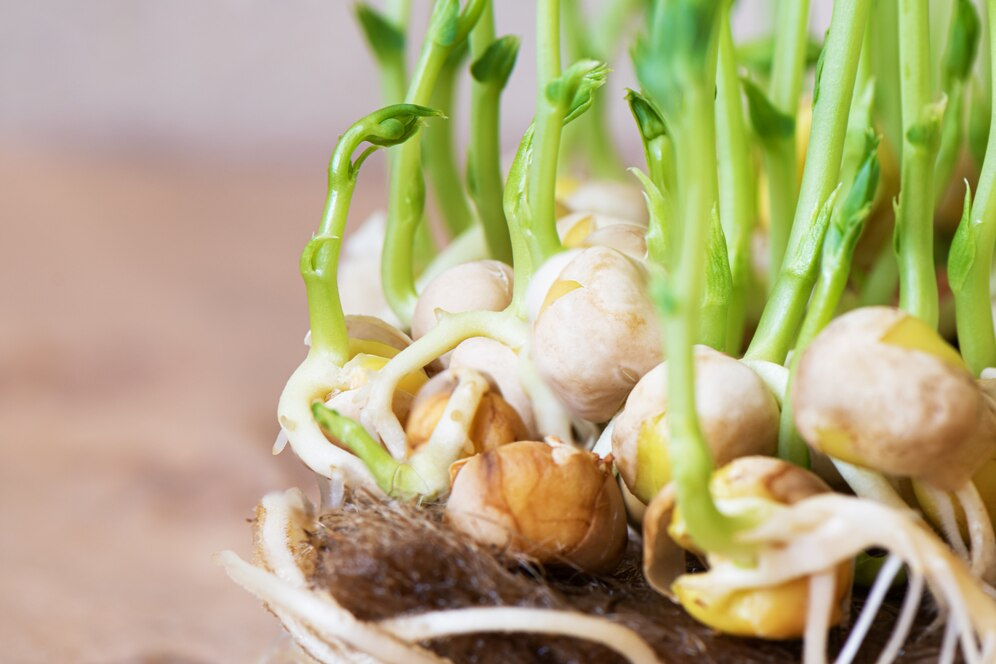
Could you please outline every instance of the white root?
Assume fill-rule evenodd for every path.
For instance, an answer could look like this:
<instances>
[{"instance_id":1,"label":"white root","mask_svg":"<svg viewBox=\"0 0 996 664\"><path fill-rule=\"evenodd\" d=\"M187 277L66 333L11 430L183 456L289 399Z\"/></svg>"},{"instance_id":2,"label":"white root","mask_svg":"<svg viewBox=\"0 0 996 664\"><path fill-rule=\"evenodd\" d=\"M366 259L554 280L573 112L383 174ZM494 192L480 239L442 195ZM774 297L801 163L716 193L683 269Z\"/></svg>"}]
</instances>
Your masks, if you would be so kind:
<instances>
[{"instance_id":1,"label":"white root","mask_svg":"<svg viewBox=\"0 0 996 664\"><path fill-rule=\"evenodd\" d=\"M788 384L789 376L789 371L786 367L772 362L761 360L742 359L739 361L753 370L758 375L775 397L779 405L782 405Z\"/></svg>"},{"instance_id":2,"label":"white root","mask_svg":"<svg viewBox=\"0 0 996 664\"><path fill-rule=\"evenodd\" d=\"M956 628L954 624L949 622L946 626L942 642L942 645L938 659L938 664L953 664L956 655L957 639Z\"/></svg>"},{"instance_id":3,"label":"white root","mask_svg":"<svg viewBox=\"0 0 996 664\"><path fill-rule=\"evenodd\" d=\"M838 472L850 488L854 491L857 496L877 501L897 509L906 509L907 505L889 481L879 473L847 463L831 457L831 461Z\"/></svg>"},{"instance_id":4,"label":"white root","mask_svg":"<svg viewBox=\"0 0 996 664\"><path fill-rule=\"evenodd\" d=\"M468 369L453 370L457 384L447 402L443 412L428 441L411 455L410 465L425 485L425 495L437 495L446 491L450 483L449 469L451 464L460 459L467 447L473 448L470 438L470 431L480 402L489 388L487 380L478 372Z\"/></svg>"},{"instance_id":5,"label":"white root","mask_svg":"<svg viewBox=\"0 0 996 664\"><path fill-rule=\"evenodd\" d=\"M394 393L398 383L405 375L421 369L468 338L480 336L491 338L515 350L521 347L526 338L527 330L525 323L509 312L480 311L455 314L441 319L436 327L392 358L370 384L370 393L367 405L362 414L362 423L368 431L376 431L385 446L395 459L403 460L407 452L407 439L403 428L392 409Z\"/></svg>"},{"instance_id":6,"label":"white root","mask_svg":"<svg viewBox=\"0 0 996 664\"><path fill-rule=\"evenodd\" d=\"M317 527L313 508L300 491L295 489L282 493L272 493L263 498L257 526L257 553L263 568L252 566L229 550L215 557L234 581L266 603L286 627L296 641L320 662L362 661L364 655L372 656L376 661L421 664L439 664L450 661L420 647L417 642L461 634L496 632L542 633L574 637L602 644L617 651L635 664L655 664L659 661L650 646L635 632L608 619L560 610L512 607L455 609L394 618L375 623L359 621L327 592L309 589L304 567L313 563L306 557L300 558L294 553L306 539L306 531Z\"/></svg>"},{"instance_id":7,"label":"white root","mask_svg":"<svg viewBox=\"0 0 996 664\"><path fill-rule=\"evenodd\" d=\"M988 583L992 583L996 578L996 539L988 511L978 491L973 482L968 482L965 486L958 490L955 494L963 510L968 525L971 555L971 567L974 574Z\"/></svg>"},{"instance_id":8,"label":"white root","mask_svg":"<svg viewBox=\"0 0 996 664\"><path fill-rule=\"evenodd\" d=\"M515 607L485 607L438 611L400 617L382 621L377 625L406 640L418 641L464 634L487 632L507 632L552 634L577 638L601 644L614 650L635 664L657 664L659 661L654 652L639 635L626 627L608 620L571 611Z\"/></svg>"},{"instance_id":9,"label":"white root","mask_svg":"<svg viewBox=\"0 0 996 664\"><path fill-rule=\"evenodd\" d=\"M278 405L278 419L294 452L312 471L329 478L334 470L340 471L351 486L367 488L380 494L374 478L360 459L330 442L315 421L311 409L313 401L324 401L329 393L345 388L343 372L332 357L313 348L302 363L290 377L280 397Z\"/></svg>"},{"instance_id":10,"label":"white root","mask_svg":"<svg viewBox=\"0 0 996 664\"><path fill-rule=\"evenodd\" d=\"M933 487L925 483L919 483L919 487L928 497L935 507L940 528L947 542L964 561L970 562L971 554L963 539L958 525L953 503L948 493Z\"/></svg>"},{"instance_id":11,"label":"white root","mask_svg":"<svg viewBox=\"0 0 996 664\"><path fill-rule=\"evenodd\" d=\"M897 622L889 641L879 656L876 664L884 664L894 661L906 640L915 618L918 609L920 605L924 586L924 578L921 574L910 575L906 596Z\"/></svg>"},{"instance_id":12,"label":"white root","mask_svg":"<svg viewBox=\"0 0 996 664\"><path fill-rule=\"evenodd\" d=\"M752 569L729 566L713 569L701 583L717 584L730 590L766 587L817 573L868 548L884 548L905 562L912 576L922 575L940 604L948 608L948 620L961 640L961 650L968 661L980 657L976 637L987 640L996 633L996 603L986 593L963 561L955 556L912 512L893 509L872 501L836 494L822 494L776 510L760 526L744 535L743 540L759 545L758 562ZM695 575L686 578L686 585L695 584Z\"/></svg>"},{"instance_id":13,"label":"white root","mask_svg":"<svg viewBox=\"0 0 996 664\"><path fill-rule=\"evenodd\" d=\"M830 626L835 598L836 582L837 576L835 568L830 568L809 577L809 588L804 646L804 664L824 664L826 660L826 648L827 632Z\"/></svg>"},{"instance_id":14,"label":"white root","mask_svg":"<svg viewBox=\"0 0 996 664\"><path fill-rule=\"evenodd\" d=\"M838 655L835 664L850 664L858 652L866 636L888 590L902 566L901 559L891 554L882 567L868 595L867 600L857 621L852 627L844 646Z\"/></svg>"},{"instance_id":15,"label":"white root","mask_svg":"<svg viewBox=\"0 0 996 664\"><path fill-rule=\"evenodd\" d=\"M398 640L390 633L372 624L357 620L352 614L338 606L327 594L294 587L282 581L274 575L244 561L231 551L224 551L216 557L231 579L272 607L290 614L313 630L318 635L335 643L340 641L351 647L371 655L380 661L401 664L440 664L447 661L415 645Z\"/></svg>"}]
</instances>

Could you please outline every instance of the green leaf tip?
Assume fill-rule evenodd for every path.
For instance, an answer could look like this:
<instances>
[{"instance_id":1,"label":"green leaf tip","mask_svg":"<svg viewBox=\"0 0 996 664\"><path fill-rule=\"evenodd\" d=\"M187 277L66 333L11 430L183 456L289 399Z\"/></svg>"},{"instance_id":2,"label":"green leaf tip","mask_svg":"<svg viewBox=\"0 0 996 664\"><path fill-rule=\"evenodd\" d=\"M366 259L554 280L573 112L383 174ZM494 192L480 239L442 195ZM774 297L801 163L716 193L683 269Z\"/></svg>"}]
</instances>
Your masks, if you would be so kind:
<instances>
[{"instance_id":1,"label":"green leaf tip","mask_svg":"<svg viewBox=\"0 0 996 664\"><path fill-rule=\"evenodd\" d=\"M355 14L367 42L379 62L404 52L406 43L406 37L403 29L370 5L364 2L360 2L355 5Z\"/></svg>"},{"instance_id":2,"label":"green leaf tip","mask_svg":"<svg viewBox=\"0 0 996 664\"><path fill-rule=\"evenodd\" d=\"M379 110L367 117L371 120L367 131L362 140L380 147L390 147L405 142L415 134L420 129L423 119L431 117L444 117L441 111L423 106L412 104L396 104Z\"/></svg>"},{"instance_id":3,"label":"green leaf tip","mask_svg":"<svg viewBox=\"0 0 996 664\"><path fill-rule=\"evenodd\" d=\"M981 23L978 11L974 4L969 0L956 0L947 47L944 60L944 75L949 81L954 80L965 81L969 76L977 55L981 31Z\"/></svg>"},{"instance_id":4,"label":"green leaf tip","mask_svg":"<svg viewBox=\"0 0 996 664\"><path fill-rule=\"evenodd\" d=\"M867 216L876 195L880 176L880 164L878 158L878 148L882 137L869 128L866 133L864 156L841 208L842 212L842 219L847 220L859 215Z\"/></svg>"},{"instance_id":5,"label":"green leaf tip","mask_svg":"<svg viewBox=\"0 0 996 664\"><path fill-rule=\"evenodd\" d=\"M952 290L957 293L964 289L974 264L977 251L976 225L972 223L971 213L972 201L972 196L969 182L965 180L966 191L964 200L963 213L950 247L947 267L949 284Z\"/></svg>"},{"instance_id":6,"label":"green leaf tip","mask_svg":"<svg viewBox=\"0 0 996 664\"><path fill-rule=\"evenodd\" d=\"M755 82L747 77L740 79L747 98L750 119L756 133L762 141L780 140L792 137L795 131L795 121L794 117L777 109L767 96Z\"/></svg>"},{"instance_id":7,"label":"green leaf tip","mask_svg":"<svg viewBox=\"0 0 996 664\"><path fill-rule=\"evenodd\" d=\"M631 89L627 89L626 98L644 142L649 142L659 137L668 135L668 127L660 110L654 105L652 101L642 94Z\"/></svg>"},{"instance_id":8,"label":"green leaf tip","mask_svg":"<svg viewBox=\"0 0 996 664\"><path fill-rule=\"evenodd\" d=\"M508 80L516 62L520 47L520 41L518 37L511 35L507 35L493 41L485 50L479 58L472 63L470 70L474 79L481 83L495 83L502 89Z\"/></svg>"},{"instance_id":9,"label":"green leaf tip","mask_svg":"<svg viewBox=\"0 0 996 664\"><path fill-rule=\"evenodd\" d=\"M548 101L564 109L564 124L569 123L584 113L593 103L595 91L605 83L609 72L608 66L604 63L590 59L583 59L574 63L564 71L562 75L548 84L545 93Z\"/></svg>"}]
</instances>

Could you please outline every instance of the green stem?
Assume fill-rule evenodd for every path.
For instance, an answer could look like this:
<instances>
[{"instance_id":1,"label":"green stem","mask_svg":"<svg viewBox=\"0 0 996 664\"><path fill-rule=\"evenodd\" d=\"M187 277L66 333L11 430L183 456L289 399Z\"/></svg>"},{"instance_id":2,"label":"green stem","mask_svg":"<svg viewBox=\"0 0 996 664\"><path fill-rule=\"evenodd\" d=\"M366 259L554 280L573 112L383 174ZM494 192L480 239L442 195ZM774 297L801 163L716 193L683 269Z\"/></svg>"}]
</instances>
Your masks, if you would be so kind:
<instances>
[{"instance_id":1,"label":"green stem","mask_svg":"<svg viewBox=\"0 0 996 664\"><path fill-rule=\"evenodd\" d=\"M996 332L993 325L991 310L990 276L996 239L996 107L991 106L990 128L985 160L981 171L975 199L971 206L970 216L962 221L952 245L949 261L949 270L955 299L957 328L960 350L968 365L977 376L983 368L996 366ZM986 6L989 25L990 57L996 56L996 0L988 0Z\"/></svg>"},{"instance_id":2,"label":"green stem","mask_svg":"<svg viewBox=\"0 0 996 664\"><path fill-rule=\"evenodd\" d=\"M534 262L529 239L529 217L531 213L526 195L528 188L529 167L532 155L533 127L531 124L521 141L515 157L510 168L503 199L504 211L508 224L513 270L513 297L510 309L521 318L526 318L525 300L526 289L535 270L540 266Z\"/></svg>"},{"instance_id":3,"label":"green stem","mask_svg":"<svg viewBox=\"0 0 996 664\"><path fill-rule=\"evenodd\" d=\"M875 100L876 112L879 118L888 148L895 154L897 163L901 155L903 138L900 81L898 16L897 0L876 0L872 4L871 25L875 26L875 36L871 41L872 51L872 69L875 75L877 91Z\"/></svg>"},{"instance_id":4,"label":"green stem","mask_svg":"<svg viewBox=\"0 0 996 664\"><path fill-rule=\"evenodd\" d=\"M373 439L367 431L358 423L317 401L312 404L312 412L316 421L326 434L330 435L357 457L367 466L381 490L390 495L394 488L394 479L400 465L383 446Z\"/></svg>"},{"instance_id":5,"label":"green stem","mask_svg":"<svg viewBox=\"0 0 996 664\"><path fill-rule=\"evenodd\" d=\"M474 215L467 197L457 163L453 137L453 116L457 77L462 68L463 58L460 53L454 53L442 68L432 95L432 107L441 111L449 119L426 129L424 161L437 203L450 238L455 238L470 227L474 221Z\"/></svg>"},{"instance_id":6,"label":"green stem","mask_svg":"<svg viewBox=\"0 0 996 664\"><path fill-rule=\"evenodd\" d=\"M338 289L338 263L350 205L361 163L378 147L386 147L402 143L418 133L421 119L438 113L423 107L403 104L385 107L355 122L340 138L330 160L328 175L328 194L318 231L301 254L300 269L306 286L311 327L311 344L313 350L327 352L340 366L349 358L349 342ZM369 142L373 145L354 160L352 155L363 142Z\"/></svg>"},{"instance_id":7,"label":"green stem","mask_svg":"<svg viewBox=\"0 0 996 664\"><path fill-rule=\"evenodd\" d=\"M715 207L711 216L712 221L710 228L704 290L699 328L698 343L721 351L726 350L733 285L733 279L728 256L726 239Z\"/></svg>"},{"instance_id":8,"label":"green stem","mask_svg":"<svg viewBox=\"0 0 996 664\"><path fill-rule=\"evenodd\" d=\"M938 320L938 292L933 257L934 162L938 143L938 119L930 117L930 64L928 0L900 0L899 27L902 38L900 42L902 113L904 138L901 165L901 184L896 215L896 227L900 276L900 307L936 328Z\"/></svg>"},{"instance_id":9,"label":"green stem","mask_svg":"<svg viewBox=\"0 0 996 664\"><path fill-rule=\"evenodd\" d=\"M670 402L668 417L670 432L668 447L677 502L692 539L701 550L738 557L744 550L734 537L743 524L718 510L709 488L714 464L697 416L693 346L699 333L699 312L703 299L709 224L717 198L715 113L714 102L720 10L713 2L687 2L657 3L650 41L661 45L663 68L661 85L652 91L673 132L678 181L676 192L680 246L673 278L658 298L662 305L667 356L667 379Z\"/></svg>"},{"instance_id":10,"label":"green stem","mask_svg":"<svg viewBox=\"0 0 996 664\"><path fill-rule=\"evenodd\" d=\"M555 193L564 110L556 103L548 98L547 87L561 75L559 0L537 0L537 110L534 133L534 151L529 176L529 198L532 233L535 239L533 261L539 265L561 249L556 227Z\"/></svg>"},{"instance_id":11,"label":"green stem","mask_svg":"<svg viewBox=\"0 0 996 664\"><path fill-rule=\"evenodd\" d=\"M824 47L823 62L817 83L812 125L799 197L788 243L787 256L797 256L812 234L819 217L818 212L837 185L849 110L860 56L861 46L870 0L839 0L834 3L832 19ZM770 299L764 310L746 357L782 363L795 336L816 278L816 270L798 271L797 266L788 270L783 266Z\"/></svg>"},{"instance_id":12,"label":"green stem","mask_svg":"<svg viewBox=\"0 0 996 664\"><path fill-rule=\"evenodd\" d=\"M768 212L769 228L769 255L768 276L769 288L773 287L783 264L789 241L794 213L797 202L797 176L796 153L794 139L772 139L763 143L763 163L767 178L769 208Z\"/></svg>"},{"instance_id":13,"label":"green stem","mask_svg":"<svg viewBox=\"0 0 996 664\"><path fill-rule=\"evenodd\" d=\"M725 350L730 354L739 355L745 327L747 290L750 273L750 240L756 218L755 212L753 167L737 69L736 55L727 11L720 28L717 79L716 113L717 117L718 171L720 217L727 243L727 250L732 279Z\"/></svg>"},{"instance_id":14,"label":"green stem","mask_svg":"<svg viewBox=\"0 0 996 664\"><path fill-rule=\"evenodd\" d=\"M388 219L382 258L382 284L387 302L404 325L410 321L417 299L413 253L424 207L425 185L421 168L421 147L418 135L398 148L392 164L389 186ZM437 0L430 23L429 33L425 41L406 96L407 103L423 105L428 102L440 73L448 57L461 43L476 22L483 7L481 0L472 0L461 14L454 16L447 14L452 7L446 0Z\"/></svg>"},{"instance_id":15,"label":"green stem","mask_svg":"<svg viewBox=\"0 0 996 664\"><path fill-rule=\"evenodd\" d=\"M779 5L778 20L769 97L773 105L795 122L805 65L806 49L808 41L809 0L783 0ZM796 160L795 133L764 143L764 164L768 174L769 220L770 225L769 244L770 250L769 283L774 284L783 261L789 238L798 191Z\"/></svg>"},{"instance_id":16,"label":"green stem","mask_svg":"<svg viewBox=\"0 0 996 664\"><path fill-rule=\"evenodd\" d=\"M881 250L861 288L859 299L859 306L893 305L895 297L899 274L895 253L887 246Z\"/></svg>"},{"instance_id":17,"label":"green stem","mask_svg":"<svg viewBox=\"0 0 996 664\"><path fill-rule=\"evenodd\" d=\"M941 87L947 99L947 105L943 120L940 147L936 156L934 201L939 201L950 185L950 179L963 146L965 119L964 111L968 84L978 51L979 35L981 28L979 14L971 0L955 0L952 8L947 43L941 63L940 72Z\"/></svg>"},{"instance_id":18,"label":"green stem","mask_svg":"<svg viewBox=\"0 0 996 664\"><path fill-rule=\"evenodd\" d=\"M809 466L809 449L795 428L791 387L804 351L815 337L834 317L848 282L854 252L865 226L878 185L879 167L877 159L878 139L870 130L865 142L864 157L854 177L848 182L850 189L839 206L829 205L833 209L831 222L823 246L820 275L801 327L789 367L789 379L782 405L779 438L779 457L804 467Z\"/></svg>"},{"instance_id":19,"label":"green stem","mask_svg":"<svg viewBox=\"0 0 996 664\"><path fill-rule=\"evenodd\" d=\"M627 18L633 11L633 0L624 0L606 3L605 11L596 24L590 28L586 23L579 0L563 0L562 5L566 46L571 61L589 58L606 62L618 43ZM602 100L596 100L586 114L565 131L563 139L565 153L582 152L590 173L598 178L617 179L623 175L624 168L615 147L608 122L608 105Z\"/></svg>"},{"instance_id":20,"label":"green stem","mask_svg":"<svg viewBox=\"0 0 996 664\"><path fill-rule=\"evenodd\" d=\"M502 203L503 189L500 156L500 96L505 82L498 77L480 81L475 77L471 90L470 143L468 154L468 176L471 191L491 255L494 259L509 263L512 259L510 239ZM477 63L494 41L495 31L492 4L489 0L477 25L471 33L470 38L472 60Z\"/></svg>"}]
</instances>

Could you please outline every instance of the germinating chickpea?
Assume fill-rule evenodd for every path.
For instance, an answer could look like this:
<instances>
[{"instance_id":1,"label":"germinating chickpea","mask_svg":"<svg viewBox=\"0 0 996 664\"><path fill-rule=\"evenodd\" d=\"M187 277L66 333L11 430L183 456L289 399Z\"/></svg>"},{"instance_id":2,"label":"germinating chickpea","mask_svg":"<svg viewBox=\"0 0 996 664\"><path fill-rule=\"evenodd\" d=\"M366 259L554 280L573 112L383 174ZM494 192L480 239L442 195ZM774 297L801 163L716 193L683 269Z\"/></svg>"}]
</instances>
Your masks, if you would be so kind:
<instances>
[{"instance_id":1,"label":"germinating chickpea","mask_svg":"<svg viewBox=\"0 0 996 664\"><path fill-rule=\"evenodd\" d=\"M724 567L744 564L714 555L707 555L710 572L680 575L670 584L669 593L697 620L721 632L740 636L773 639L799 638L805 631L809 593L809 578L798 578L770 587L729 589L722 584ZM711 479L710 490L717 502L748 498L788 505L830 490L817 476L793 464L771 457L741 457L717 471ZM671 540L686 548L691 548L680 513L674 508L672 491L661 493L661 500L670 504L662 505L655 500L648 512L648 520L653 514L654 522L645 521L645 567L651 577L653 556L668 554L655 551L658 529L665 526ZM850 559L835 568L834 604L830 624L842 621L844 604L851 586L852 565Z\"/></svg>"},{"instance_id":2,"label":"germinating chickpea","mask_svg":"<svg viewBox=\"0 0 996 664\"><path fill-rule=\"evenodd\" d=\"M630 223L646 227L648 223L648 213L642 191L639 187L629 183L607 180L589 180L580 183L567 179L560 179L557 185L557 202L563 214L575 213L598 214L625 220Z\"/></svg>"},{"instance_id":3,"label":"germinating chickpea","mask_svg":"<svg viewBox=\"0 0 996 664\"><path fill-rule=\"evenodd\" d=\"M956 351L931 328L905 312L887 306L854 310L831 323L809 346L802 357L792 389L796 426L809 445L835 458L888 474L924 480L942 490L957 490L996 452L996 403L981 390Z\"/></svg>"},{"instance_id":4,"label":"germinating chickpea","mask_svg":"<svg viewBox=\"0 0 996 664\"><path fill-rule=\"evenodd\" d=\"M428 283L418 298L411 323L412 339L418 339L438 324L438 313L456 313L468 311L500 311L507 307L512 300L513 284L512 269L506 264L492 260L482 260L457 265L442 272Z\"/></svg>"},{"instance_id":5,"label":"germinating chickpea","mask_svg":"<svg viewBox=\"0 0 996 664\"><path fill-rule=\"evenodd\" d=\"M557 228L562 244L568 248L581 248L595 246L604 246L613 248L637 260L642 260L646 257L647 251L645 236L647 232L646 226L596 213L575 212L561 217L557 222Z\"/></svg>"},{"instance_id":6,"label":"germinating chickpea","mask_svg":"<svg viewBox=\"0 0 996 664\"><path fill-rule=\"evenodd\" d=\"M467 368L475 370L482 374L510 406L514 408L525 426L527 433L522 438L534 437L535 421L532 402L522 386L519 377L519 355L510 348L493 339L482 337L475 337L462 342L451 353L449 367L452 369Z\"/></svg>"},{"instance_id":7,"label":"germinating chickpea","mask_svg":"<svg viewBox=\"0 0 996 664\"><path fill-rule=\"evenodd\" d=\"M695 346L696 408L702 428L716 464L723 465L740 456L774 453L777 446L779 409L774 396L755 372L737 360L705 346ZM631 491L644 503L649 503L662 487L672 480L668 450L668 427L666 414L668 409L667 366L665 361L649 372L637 383L615 423L612 436L613 455L621 476Z\"/></svg>"},{"instance_id":8,"label":"germinating chickpea","mask_svg":"<svg viewBox=\"0 0 996 664\"><path fill-rule=\"evenodd\" d=\"M628 393L643 375L661 361L660 331L655 311L647 293L647 275L644 268L618 251L604 247L593 247L579 252L566 264L546 291L533 324L532 335L532 351L537 369L563 404L581 418L596 422L608 421L622 405Z\"/></svg>"},{"instance_id":9,"label":"germinating chickpea","mask_svg":"<svg viewBox=\"0 0 996 664\"><path fill-rule=\"evenodd\" d=\"M611 463L567 445L522 440L475 456L453 469L456 473L446 508L447 519L459 529L480 542L521 553L547 565L569 564L591 572L611 571L622 556L627 540L627 528L622 496L611 472Z\"/></svg>"},{"instance_id":10,"label":"germinating chickpea","mask_svg":"<svg viewBox=\"0 0 996 664\"><path fill-rule=\"evenodd\" d=\"M496 391L490 390L481 397L468 432L470 447L464 451L467 456L492 449L505 444L520 440L526 436L526 428L516 411ZM447 405L458 383L458 378L453 370L446 370L435 376L419 391L412 404L405 429L411 449L415 451L428 441L443 415Z\"/></svg>"}]
</instances>

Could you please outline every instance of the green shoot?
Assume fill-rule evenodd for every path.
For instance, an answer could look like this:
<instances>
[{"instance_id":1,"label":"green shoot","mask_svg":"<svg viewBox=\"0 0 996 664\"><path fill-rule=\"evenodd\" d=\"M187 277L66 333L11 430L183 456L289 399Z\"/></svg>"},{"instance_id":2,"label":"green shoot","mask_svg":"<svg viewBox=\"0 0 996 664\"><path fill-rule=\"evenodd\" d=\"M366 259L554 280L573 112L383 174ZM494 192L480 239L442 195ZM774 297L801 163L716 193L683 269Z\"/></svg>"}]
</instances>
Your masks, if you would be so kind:
<instances>
[{"instance_id":1,"label":"green shoot","mask_svg":"<svg viewBox=\"0 0 996 664\"><path fill-rule=\"evenodd\" d=\"M965 212L952 243L948 260L949 281L955 298L957 331L961 353L971 370L977 375L986 367L996 366L996 336L991 315L991 297L989 281L993 262L994 244L996 240L996 131L990 128L988 138L987 157L983 164L974 203L966 191ZM996 1L989 0L987 4L991 58L996 51ZM991 112L990 125L996 125L996 112Z\"/></svg>"},{"instance_id":2,"label":"green shoot","mask_svg":"<svg viewBox=\"0 0 996 664\"><path fill-rule=\"evenodd\" d=\"M716 111L717 117L718 166L720 219L725 236L729 268L731 272L731 287L725 348L720 349L734 355L740 355L746 318L747 294L751 274L750 253L751 236L756 219L754 176L750 142L744 116L728 11L721 24L718 58Z\"/></svg>"},{"instance_id":3,"label":"green shoot","mask_svg":"<svg viewBox=\"0 0 996 664\"><path fill-rule=\"evenodd\" d=\"M738 557L746 552L735 536L744 523L719 511L709 490L713 461L701 429L695 405L693 345L700 332L698 314L703 300L710 221L719 194L715 168L716 143L714 98L719 26L723 13L719 4L708 0L660 0L655 3L649 36L639 41L634 58L645 93L655 101L673 132L678 186L675 191L680 250L674 252L675 270L665 285L659 280L653 294L663 314L668 362L670 436L668 446L677 501L694 543L705 551Z\"/></svg>"},{"instance_id":4,"label":"green shoot","mask_svg":"<svg viewBox=\"0 0 996 664\"><path fill-rule=\"evenodd\" d=\"M869 5L868 0L840 0L835 3L822 58L817 73L812 126L799 196L788 244L787 256L798 258L805 255L804 246L810 243L821 217L820 211L837 185L849 112ZM815 281L817 271L813 269L800 270L798 265L785 265L780 272L747 353L748 358L782 363L792 345ZM818 254L813 253L811 258L815 261Z\"/></svg>"},{"instance_id":5,"label":"green shoot","mask_svg":"<svg viewBox=\"0 0 996 664\"><path fill-rule=\"evenodd\" d=\"M592 59L604 62L610 61L625 29L635 10L640 8L643 0L615 0L604 3L604 11L589 24L584 15L581 0L562 0L562 17L564 22L566 47L570 60ZM565 153L580 153L592 175L599 178L619 178L623 170L622 162L614 144L608 121L606 103L596 102L582 120L564 134Z\"/></svg>"},{"instance_id":6,"label":"green shoot","mask_svg":"<svg viewBox=\"0 0 996 664\"><path fill-rule=\"evenodd\" d=\"M356 5L356 17L369 47L379 65L383 103L399 103L404 99L406 82L406 67L405 60L406 36L404 27L407 22L407 7L400 11L397 16L390 16L380 12L365 2L361 2Z\"/></svg>"},{"instance_id":7,"label":"green shoot","mask_svg":"<svg viewBox=\"0 0 996 664\"><path fill-rule=\"evenodd\" d=\"M414 252L415 243L424 210L425 186L421 170L421 145L418 137L400 147L391 164L389 191L388 220L382 259L382 282L387 301L400 320L406 324L410 321L417 297L415 287ZM431 17L427 35L406 96L407 103L423 105L428 103L437 80L448 58L461 46L483 11L485 0L472 0L461 10L458 0L437 0Z\"/></svg>"},{"instance_id":8,"label":"green shoot","mask_svg":"<svg viewBox=\"0 0 996 664\"><path fill-rule=\"evenodd\" d=\"M765 169L768 175L769 223L769 283L773 284L778 275L788 243L798 191L796 170L795 117L799 101L808 37L809 0L784 0L779 3L778 20L770 85L766 101L779 120L777 128L755 120L754 108L760 93L759 89L749 96L755 128L761 136Z\"/></svg>"},{"instance_id":9,"label":"green shoot","mask_svg":"<svg viewBox=\"0 0 996 664\"><path fill-rule=\"evenodd\" d=\"M901 165L901 185L896 212L895 242L900 272L900 306L935 328L938 321L938 295L933 253L934 167L940 140L940 125L945 102L935 103L930 102L929 47L929 21L927 0L912 0L900 3L899 22L901 36L900 47L903 138Z\"/></svg>"},{"instance_id":10,"label":"green shoot","mask_svg":"<svg viewBox=\"0 0 996 664\"><path fill-rule=\"evenodd\" d=\"M698 339L698 343L723 351L726 349L733 287L733 279L727 249L727 241L716 208L714 208L711 219L705 277L705 282Z\"/></svg>"},{"instance_id":11,"label":"green shoot","mask_svg":"<svg viewBox=\"0 0 996 664\"><path fill-rule=\"evenodd\" d=\"M353 124L340 139L331 158L328 173L328 192L322 220L318 231L302 252L300 266L306 286L312 335L312 349L329 353L340 366L349 358L349 345L344 316L340 302L337 275L339 257L351 200L361 164L377 148L399 145L417 135L424 118L440 115L437 111L420 106L408 104L399 104L380 109ZM354 159L353 155L362 143L371 143L370 147Z\"/></svg>"},{"instance_id":12,"label":"green shoot","mask_svg":"<svg viewBox=\"0 0 996 664\"><path fill-rule=\"evenodd\" d=\"M500 158L500 144L499 99L516 61L520 41L511 35L494 40L494 19L490 0L477 25L470 35L472 58L471 73L474 79L472 88L470 126L471 135L467 165L469 189L477 209L491 256L509 264L512 258L508 229L502 205L502 178Z\"/></svg>"},{"instance_id":13,"label":"green shoot","mask_svg":"<svg viewBox=\"0 0 996 664\"><path fill-rule=\"evenodd\" d=\"M604 84L608 71L604 64L593 60L582 60L573 64L557 77L548 81L543 87L533 134L533 148L535 152L531 161L528 178L530 213L530 248L533 253L533 261L537 266L562 249L556 228L555 193L561 132L564 126L582 115L593 105L595 91ZM555 4L557 0L543 0Z\"/></svg>"},{"instance_id":14,"label":"green shoot","mask_svg":"<svg viewBox=\"0 0 996 664\"><path fill-rule=\"evenodd\" d=\"M391 497L409 500L425 494L423 483L409 465L400 463L357 422L316 401L312 405L313 416L323 431L361 460L373 476L379 488Z\"/></svg>"},{"instance_id":15,"label":"green shoot","mask_svg":"<svg viewBox=\"0 0 996 664\"><path fill-rule=\"evenodd\" d=\"M934 199L938 202L947 188L962 147L964 124L964 109L969 79L978 49L980 26L979 14L971 0L955 0L954 12L941 69L941 87L947 101L941 132L940 146L936 157Z\"/></svg>"},{"instance_id":16,"label":"green shoot","mask_svg":"<svg viewBox=\"0 0 996 664\"><path fill-rule=\"evenodd\" d=\"M443 221L450 237L455 238L472 226L475 219L457 164L453 133L454 124L453 117L458 76L462 72L468 51L465 42L451 53L441 70L431 97L431 106L440 110L448 120L427 128L424 139L425 143L424 162Z\"/></svg>"},{"instance_id":17,"label":"green shoot","mask_svg":"<svg viewBox=\"0 0 996 664\"><path fill-rule=\"evenodd\" d=\"M834 211L823 244L819 278L798 337L790 365L789 384L782 405L779 438L779 457L805 467L809 464L808 448L795 429L790 387L804 350L815 337L834 317L848 281L853 255L871 210L878 184L880 170L877 155L879 140L870 130L866 135L864 158L842 203Z\"/></svg>"}]
</instances>

